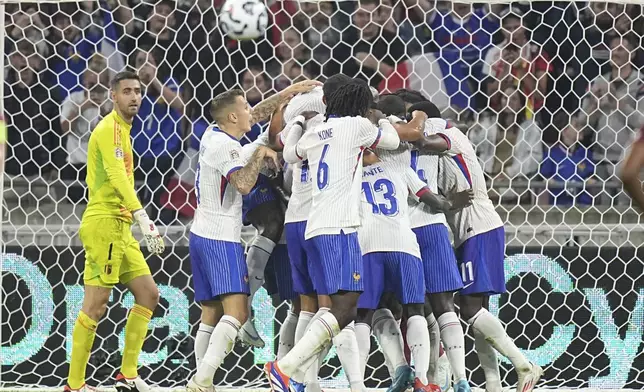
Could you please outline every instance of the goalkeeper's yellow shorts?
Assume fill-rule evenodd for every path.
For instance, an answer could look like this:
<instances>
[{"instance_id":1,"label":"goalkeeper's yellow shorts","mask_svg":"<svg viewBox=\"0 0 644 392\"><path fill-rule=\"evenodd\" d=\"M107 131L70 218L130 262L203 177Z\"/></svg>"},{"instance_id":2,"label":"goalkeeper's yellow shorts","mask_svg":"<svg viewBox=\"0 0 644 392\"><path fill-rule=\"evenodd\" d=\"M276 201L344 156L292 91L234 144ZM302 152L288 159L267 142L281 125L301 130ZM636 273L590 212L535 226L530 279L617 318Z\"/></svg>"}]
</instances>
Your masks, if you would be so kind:
<instances>
[{"instance_id":1,"label":"goalkeeper's yellow shorts","mask_svg":"<svg viewBox=\"0 0 644 392\"><path fill-rule=\"evenodd\" d=\"M84 281L85 285L111 288L119 282L125 284L137 277L151 274L150 270L141 251L138 243L131 232L131 224L116 218L96 218L84 220L81 224L79 235L85 251L85 260Z\"/></svg>"}]
</instances>

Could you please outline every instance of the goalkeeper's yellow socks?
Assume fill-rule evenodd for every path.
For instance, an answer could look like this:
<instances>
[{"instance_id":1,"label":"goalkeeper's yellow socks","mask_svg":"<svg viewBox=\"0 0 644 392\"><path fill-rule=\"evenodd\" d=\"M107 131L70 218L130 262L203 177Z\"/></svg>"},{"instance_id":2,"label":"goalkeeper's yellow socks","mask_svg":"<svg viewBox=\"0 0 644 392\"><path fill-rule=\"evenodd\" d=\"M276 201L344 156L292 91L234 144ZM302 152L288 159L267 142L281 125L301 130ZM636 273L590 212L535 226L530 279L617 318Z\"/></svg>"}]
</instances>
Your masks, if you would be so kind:
<instances>
[{"instance_id":1,"label":"goalkeeper's yellow socks","mask_svg":"<svg viewBox=\"0 0 644 392\"><path fill-rule=\"evenodd\" d=\"M127 378L136 378L138 374L137 370L138 358L148 331L148 325L154 312L140 305L136 304L130 310L125 329L125 345L122 360L121 373Z\"/></svg>"},{"instance_id":2,"label":"goalkeeper's yellow socks","mask_svg":"<svg viewBox=\"0 0 644 392\"><path fill-rule=\"evenodd\" d=\"M82 387L85 382L85 377L86 367L88 363L95 336L98 322L92 319L81 310L76 320L72 336L72 350L70 367L69 371L68 384L71 389L78 389Z\"/></svg>"}]
</instances>

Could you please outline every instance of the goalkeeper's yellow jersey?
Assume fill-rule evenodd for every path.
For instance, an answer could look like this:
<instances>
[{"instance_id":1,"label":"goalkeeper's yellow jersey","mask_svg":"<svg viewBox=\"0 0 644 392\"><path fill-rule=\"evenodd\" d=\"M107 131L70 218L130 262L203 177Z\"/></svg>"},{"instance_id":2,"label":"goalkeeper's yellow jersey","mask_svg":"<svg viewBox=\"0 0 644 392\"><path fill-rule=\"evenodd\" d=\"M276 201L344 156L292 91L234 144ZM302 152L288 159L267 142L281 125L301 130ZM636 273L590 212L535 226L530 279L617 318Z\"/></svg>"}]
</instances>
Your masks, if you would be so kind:
<instances>
[{"instance_id":1,"label":"goalkeeper's yellow jersey","mask_svg":"<svg viewBox=\"0 0 644 392\"><path fill-rule=\"evenodd\" d=\"M143 208L137 197L134 186L134 171L132 145L130 137L131 125L126 122L113 110L111 113L101 120L93 131L89 139L86 181L89 189L89 201L82 220L99 217L113 217L132 223L132 211Z\"/></svg>"}]
</instances>

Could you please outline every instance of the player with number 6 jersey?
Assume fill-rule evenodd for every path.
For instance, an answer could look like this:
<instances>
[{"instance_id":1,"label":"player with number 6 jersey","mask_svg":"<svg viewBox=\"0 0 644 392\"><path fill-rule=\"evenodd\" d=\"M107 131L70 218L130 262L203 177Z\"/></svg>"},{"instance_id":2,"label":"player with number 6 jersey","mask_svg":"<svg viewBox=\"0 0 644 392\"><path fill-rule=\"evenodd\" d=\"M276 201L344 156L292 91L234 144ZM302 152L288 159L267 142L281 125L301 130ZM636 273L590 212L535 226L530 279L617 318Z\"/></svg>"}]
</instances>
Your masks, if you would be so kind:
<instances>
[{"instance_id":1,"label":"player with number 6 jersey","mask_svg":"<svg viewBox=\"0 0 644 392\"><path fill-rule=\"evenodd\" d=\"M301 160L296 153L296 147L305 128L311 129L325 120L326 96L330 96L341 86L352 80L341 73L326 79L322 89L315 89L309 93L294 97L286 108L285 117L290 122L281 134L284 146L284 157L287 162L295 162L288 166L293 168L293 179L291 196L286 213L286 222L285 229L292 268L293 283L300 296L300 304L301 308L296 329L296 343L303 336L312 320L328 310L332 304L328 295L318 295L313 285L312 276L317 267L307 255L305 248L305 232L311 204L312 192L311 187L312 179L307 160ZM359 373L359 363L356 354L357 341L353 326L349 325L337 336L332 339L348 379L353 389L363 389L363 375ZM311 392L321 392L318 380L318 373L327 352L322 351L309 367L301 374L296 375L295 379L303 378L307 390Z\"/></svg>"},{"instance_id":2,"label":"player with number 6 jersey","mask_svg":"<svg viewBox=\"0 0 644 392\"><path fill-rule=\"evenodd\" d=\"M332 339L355 318L357 300L363 288L363 264L356 231L360 224L360 198L363 150L367 147L397 148L400 140L393 126L385 119L379 120L380 129L366 118L373 101L371 92L365 82L354 80L338 88L327 100L326 121L308 130L296 145L296 155L309 161L309 171L312 177L312 203L305 232L307 255L318 268L313 275L316 294L331 295L332 301L331 309L309 324L309 328L302 338L285 357L278 361L268 363L265 368L272 389L286 391L291 387L290 379L302 365L309 361L330 344ZM363 385L361 378L359 384Z\"/></svg>"}]
</instances>

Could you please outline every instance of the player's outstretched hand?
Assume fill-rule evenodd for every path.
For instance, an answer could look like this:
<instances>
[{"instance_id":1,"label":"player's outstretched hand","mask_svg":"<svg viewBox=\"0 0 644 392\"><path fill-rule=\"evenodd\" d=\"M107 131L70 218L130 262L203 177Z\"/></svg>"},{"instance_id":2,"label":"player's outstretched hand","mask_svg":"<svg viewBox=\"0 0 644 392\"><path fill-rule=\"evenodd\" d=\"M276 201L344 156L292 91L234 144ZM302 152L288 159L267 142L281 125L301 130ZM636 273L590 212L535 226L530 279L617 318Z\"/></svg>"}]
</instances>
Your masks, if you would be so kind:
<instances>
[{"instance_id":1,"label":"player's outstretched hand","mask_svg":"<svg viewBox=\"0 0 644 392\"><path fill-rule=\"evenodd\" d=\"M467 207L471 205L474 197L474 193L472 189L468 189L463 191L456 193L451 200L451 206L450 210L454 211L455 210L460 210Z\"/></svg>"},{"instance_id":2,"label":"player's outstretched hand","mask_svg":"<svg viewBox=\"0 0 644 392\"><path fill-rule=\"evenodd\" d=\"M280 94L281 94L285 97L301 93L305 93L310 91L314 89L315 87L322 86L321 82L313 80L305 80L292 85L283 90Z\"/></svg>"},{"instance_id":3,"label":"player's outstretched hand","mask_svg":"<svg viewBox=\"0 0 644 392\"><path fill-rule=\"evenodd\" d=\"M165 246L164 241L157 229L153 221L149 217L144 209L139 209L133 213L134 220L139 226L146 242L147 249L153 254L159 254L163 253Z\"/></svg>"},{"instance_id":4,"label":"player's outstretched hand","mask_svg":"<svg viewBox=\"0 0 644 392\"><path fill-rule=\"evenodd\" d=\"M280 160L278 154L273 150L269 148L264 146L260 146L259 149L261 149L261 153L263 156L266 167L273 170L277 173L281 168Z\"/></svg>"}]
</instances>

